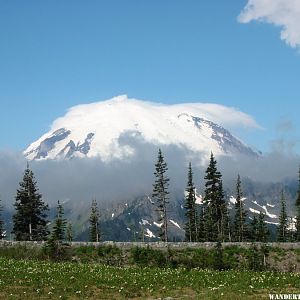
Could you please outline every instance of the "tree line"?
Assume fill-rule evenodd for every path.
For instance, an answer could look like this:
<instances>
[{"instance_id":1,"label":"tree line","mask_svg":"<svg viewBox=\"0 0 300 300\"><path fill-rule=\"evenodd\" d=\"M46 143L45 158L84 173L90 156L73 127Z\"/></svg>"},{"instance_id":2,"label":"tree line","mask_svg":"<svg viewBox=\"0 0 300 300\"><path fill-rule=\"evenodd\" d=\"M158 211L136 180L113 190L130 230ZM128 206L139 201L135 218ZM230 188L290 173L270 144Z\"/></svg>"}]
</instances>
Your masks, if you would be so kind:
<instances>
[{"instance_id":1,"label":"tree line","mask_svg":"<svg viewBox=\"0 0 300 300\"><path fill-rule=\"evenodd\" d=\"M250 221L245 206L240 175L237 176L234 208L233 214L229 213L228 207L223 187L222 175L217 166L217 162L212 152L209 163L205 173L205 190L201 203L196 203L196 190L193 176L192 163L188 164L187 181L184 203L185 215L185 242L223 242L227 241L242 242L252 241L267 242L269 232L265 220L265 214L262 210L257 217L254 213ZM47 241L49 247L54 251L59 249L58 245L64 241L73 241L72 223L67 221L64 217L64 210L62 204L58 201L51 232L49 230L50 221L46 218L50 207L42 200L42 196L39 192L34 174L28 163L17 191L14 205L15 211L12 218L13 224L12 234L17 241ZM167 175L168 167L161 150L159 148L154 174L155 178L152 195L155 205L160 225L159 230L159 237L161 241L168 241L168 207L170 194L168 190L170 180ZM300 167L297 197L295 204L297 214L295 222L290 222L291 218L287 215L286 202L283 190L281 194L281 208L277 230L277 241L282 242L293 241L300 242ZM89 239L93 242L99 242L101 238L99 210L96 199L92 200L89 222ZM3 208L0 200L0 239L6 238L5 227L1 215Z\"/></svg>"},{"instance_id":2,"label":"tree line","mask_svg":"<svg viewBox=\"0 0 300 300\"><path fill-rule=\"evenodd\" d=\"M194 242L266 242L270 234L265 219L265 214L261 209L258 216L254 213L251 218L248 214L245 206L240 175L237 176L236 185L235 200L233 214L229 214L228 206L225 197L221 172L217 169L217 162L212 152L211 154L209 164L205 172L205 185L204 196L201 203L196 203L196 190L193 178L193 172L191 162L188 167L187 182L185 193L185 201L184 205L185 211L185 241ZM169 179L166 173L168 169L161 150L159 148L157 161L154 174L156 179L154 184L152 197L156 200L157 210L159 214L159 220L161 224L159 235L162 241L168 241L168 227L167 208L169 201ZM279 242L300 242L300 167L299 169L299 181L297 194L297 198L295 204L297 214L295 220L287 215L286 202L283 189L281 193L281 207L276 239Z\"/></svg>"},{"instance_id":3,"label":"tree line","mask_svg":"<svg viewBox=\"0 0 300 300\"><path fill-rule=\"evenodd\" d=\"M42 196L39 192L34 174L27 162L27 167L24 172L22 180L19 184L19 188L17 189L14 206L15 210L12 218L13 224L13 228L12 233L16 241L48 241L50 248L64 241L73 241L73 234L72 223L67 221L64 216L64 210L61 202L57 201L56 215L53 224L51 233L48 226L52 223L47 219L48 215L49 207L42 199ZM95 242L100 241L99 210L96 200L92 200L89 222L89 227L90 241ZM0 239L4 239L6 235L4 224L1 214L3 210L1 203L0 204Z\"/></svg>"}]
</instances>

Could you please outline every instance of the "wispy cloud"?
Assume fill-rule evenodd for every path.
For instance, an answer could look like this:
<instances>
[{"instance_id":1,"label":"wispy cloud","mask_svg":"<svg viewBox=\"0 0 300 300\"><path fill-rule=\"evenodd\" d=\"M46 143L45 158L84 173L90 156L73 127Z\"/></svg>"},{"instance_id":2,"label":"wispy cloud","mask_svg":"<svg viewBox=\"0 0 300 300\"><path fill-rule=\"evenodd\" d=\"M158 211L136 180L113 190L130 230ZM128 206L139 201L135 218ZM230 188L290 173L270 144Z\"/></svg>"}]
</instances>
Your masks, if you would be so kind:
<instances>
[{"instance_id":1,"label":"wispy cloud","mask_svg":"<svg viewBox=\"0 0 300 300\"><path fill-rule=\"evenodd\" d=\"M269 23L281 27L281 31L280 35L281 39L287 43L291 47L300 49L300 0L248 0L247 4L241 13L238 18L239 22L244 23L248 23L252 21L257 21Z\"/></svg>"}]
</instances>

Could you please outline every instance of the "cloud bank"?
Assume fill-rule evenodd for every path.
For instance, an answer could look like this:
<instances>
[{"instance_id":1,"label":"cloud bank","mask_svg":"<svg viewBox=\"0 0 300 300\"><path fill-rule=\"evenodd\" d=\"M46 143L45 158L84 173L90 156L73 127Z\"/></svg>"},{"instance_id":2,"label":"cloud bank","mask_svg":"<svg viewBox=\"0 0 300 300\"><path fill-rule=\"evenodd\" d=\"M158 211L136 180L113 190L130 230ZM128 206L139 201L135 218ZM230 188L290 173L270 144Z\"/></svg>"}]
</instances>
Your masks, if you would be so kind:
<instances>
[{"instance_id":1,"label":"cloud bank","mask_svg":"<svg viewBox=\"0 0 300 300\"><path fill-rule=\"evenodd\" d=\"M153 115L158 112L161 114L173 114L177 115L183 112L187 112L214 122L225 127L239 127L241 126L253 128L262 128L253 117L233 107L230 107L218 104L197 102L193 103L168 104L164 104L131 98L126 95L120 95L107 100L86 104L77 105L68 109L66 115L57 119L52 123L51 128L52 131L65 126L66 122L70 128L74 127L78 127L78 124L87 124L87 126L93 122L90 121L99 118L99 111L102 111L106 113L106 117L111 118L117 114L116 110L121 106L121 116L116 116L126 118L128 114L132 118L129 111L127 112L126 107L135 113L139 113L143 116L147 114Z\"/></svg>"},{"instance_id":2,"label":"cloud bank","mask_svg":"<svg viewBox=\"0 0 300 300\"><path fill-rule=\"evenodd\" d=\"M281 28L280 36L282 40L286 42L291 47L300 49L300 0L248 0L247 4L239 16L238 21L242 23L248 23L252 21L266 22L272 24Z\"/></svg>"},{"instance_id":3,"label":"cloud bank","mask_svg":"<svg viewBox=\"0 0 300 300\"><path fill-rule=\"evenodd\" d=\"M73 210L77 213L84 212L89 208L92 199L96 198L102 208L111 208L119 203L125 203L144 195L151 195L154 181L154 167L157 157L157 147L146 142L142 139L126 135L121 138L120 143L125 143L136 149L136 156L127 159L104 162L97 158L80 158L68 160L60 160L32 161L30 165L35 174L40 191L43 195L44 201L49 203L50 207L54 207L58 200L68 204L68 208ZM300 157L295 154L275 151L258 159L241 156L217 158L219 168L222 173L226 189L234 190L236 177L238 173L243 177L247 177L257 182L277 182L287 178L297 179L298 166L300 161ZM171 199L182 197L186 185L188 161L192 162L194 173L194 180L198 191L202 194L204 187L204 178L208 160L204 166L202 164L203 154L194 152L184 147L162 145L162 150L169 169ZM26 161L20 153L0 152L0 196L6 209L12 209L17 188L26 165Z\"/></svg>"}]
</instances>

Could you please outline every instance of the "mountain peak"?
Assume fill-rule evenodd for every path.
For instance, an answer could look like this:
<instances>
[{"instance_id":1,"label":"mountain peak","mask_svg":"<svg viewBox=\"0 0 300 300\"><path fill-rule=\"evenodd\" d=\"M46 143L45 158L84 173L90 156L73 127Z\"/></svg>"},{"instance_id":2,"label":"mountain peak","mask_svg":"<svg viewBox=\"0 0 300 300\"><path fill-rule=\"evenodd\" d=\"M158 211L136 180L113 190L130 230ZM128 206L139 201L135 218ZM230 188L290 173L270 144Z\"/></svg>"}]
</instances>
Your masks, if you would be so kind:
<instances>
[{"instance_id":1,"label":"mountain peak","mask_svg":"<svg viewBox=\"0 0 300 300\"><path fill-rule=\"evenodd\" d=\"M232 155L238 153L253 156L257 156L256 152L235 137L224 127L207 117L215 118L218 108L223 111L228 108L214 104L192 103L176 104L170 105L148 102L130 98L126 95L120 95L108 100L89 104L78 105L69 109L66 115L54 121L50 131L33 143L23 152L28 159L58 159L76 157L92 157L99 156L102 160L121 159L134 155L135 150L124 142L120 143L120 139L124 134L128 134L132 137L142 138L145 142L158 146L165 145L183 145L194 152L209 153L213 151L215 155ZM236 116L242 118L246 114L230 109Z\"/></svg>"}]
</instances>

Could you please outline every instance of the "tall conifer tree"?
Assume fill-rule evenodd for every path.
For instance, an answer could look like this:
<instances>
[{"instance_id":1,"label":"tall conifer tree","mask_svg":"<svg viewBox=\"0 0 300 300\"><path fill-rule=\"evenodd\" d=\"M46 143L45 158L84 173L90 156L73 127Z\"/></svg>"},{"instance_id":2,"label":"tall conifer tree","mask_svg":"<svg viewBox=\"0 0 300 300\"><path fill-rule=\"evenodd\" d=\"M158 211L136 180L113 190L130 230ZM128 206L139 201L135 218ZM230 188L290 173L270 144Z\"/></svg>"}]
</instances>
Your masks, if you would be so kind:
<instances>
[{"instance_id":1,"label":"tall conifer tree","mask_svg":"<svg viewBox=\"0 0 300 300\"><path fill-rule=\"evenodd\" d=\"M68 222L66 229L66 239L68 242L72 242L73 240L73 234L72 223L70 222Z\"/></svg>"},{"instance_id":2,"label":"tall conifer tree","mask_svg":"<svg viewBox=\"0 0 300 300\"><path fill-rule=\"evenodd\" d=\"M279 224L277 234L277 241L280 242L286 242L287 240L287 232L288 222L288 218L286 210L286 204L283 189L281 192L281 210L279 218Z\"/></svg>"},{"instance_id":3,"label":"tall conifer tree","mask_svg":"<svg viewBox=\"0 0 300 300\"><path fill-rule=\"evenodd\" d=\"M2 240L5 236L4 222L2 218L2 214L3 208L1 202L1 198L0 200L0 240Z\"/></svg>"},{"instance_id":4,"label":"tall conifer tree","mask_svg":"<svg viewBox=\"0 0 300 300\"><path fill-rule=\"evenodd\" d=\"M168 194L169 195L168 189L169 183L169 178L165 175L168 169L167 164L164 160L161 149L159 149L157 162L155 165L155 170L154 174L156 178L153 187L153 192L152 197L156 200L158 215L159 213L159 223L161 223L160 231L159 235L162 241L168 242L168 229L167 210L167 206L169 202Z\"/></svg>"},{"instance_id":5,"label":"tall conifer tree","mask_svg":"<svg viewBox=\"0 0 300 300\"><path fill-rule=\"evenodd\" d=\"M297 212L296 219L296 225L295 240L298 242L300 242L300 168L299 166L298 179L298 184L297 197L295 205L296 205L296 214Z\"/></svg>"},{"instance_id":6,"label":"tall conifer tree","mask_svg":"<svg viewBox=\"0 0 300 300\"><path fill-rule=\"evenodd\" d=\"M67 221L66 220L64 217L64 210L62 205L59 200L57 204L57 212L56 217L54 223L53 229L51 235L52 236L54 240L61 242L65 239L65 234Z\"/></svg>"},{"instance_id":7,"label":"tall conifer tree","mask_svg":"<svg viewBox=\"0 0 300 300\"><path fill-rule=\"evenodd\" d=\"M236 189L236 201L235 206L234 227L234 240L240 242L242 242L246 240L247 234L246 213L246 212L244 208L243 195L241 185L241 181L240 176L239 174L237 178Z\"/></svg>"},{"instance_id":8,"label":"tall conifer tree","mask_svg":"<svg viewBox=\"0 0 300 300\"><path fill-rule=\"evenodd\" d=\"M258 219L255 214L254 216L253 214L253 218L250 225L250 238L252 242L258 241Z\"/></svg>"},{"instance_id":9,"label":"tall conifer tree","mask_svg":"<svg viewBox=\"0 0 300 300\"><path fill-rule=\"evenodd\" d=\"M61 259L64 255L65 251L65 247L63 242L65 239L66 229L66 225L67 221L64 217L64 212L63 207L60 202L59 200L57 204L57 209L56 216L54 222L54 223L50 237L47 241L45 248L46 252L54 259Z\"/></svg>"},{"instance_id":10,"label":"tall conifer tree","mask_svg":"<svg viewBox=\"0 0 300 300\"><path fill-rule=\"evenodd\" d=\"M49 232L47 228L46 212L48 209L48 205L45 204L42 199L42 195L39 193L36 180L35 180L33 172L29 169L29 165L27 163L27 167L24 173L23 179L17 192L15 204L15 213L13 216L13 229L12 233L15 235L15 239L21 241L32 240L36 241L41 240L45 240Z\"/></svg>"},{"instance_id":11,"label":"tall conifer tree","mask_svg":"<svg viewBox=\"0 0 300 300\"><path fill-rule=\"evenodd\" d=\"M99 216L99 212L96 199L95 198L92 202L91 209L90 220L89 218L90 224L90 241L93 242L99 242L100 240L100 235Z\"/></svg>"},{"instance_id":12,"label":"tall conifer tree","mask_svg":"<svg viewBox=\"0 0 300 300\"><path fill-rule=\"evenodd\" d=\"M197 228L197 241L200 242L206 242L204 241L208 240L205 233L205 228L204 211L204 206L202 203L199 208L199 217L197 217L198 221Z\"/></svg>"},{"instance_id":13,"label":"tall conifer tree","mask_svg":"<svg viewBox=\"0 0 300 300\"><path fill-rule=\"evenodd\" d=\"M263 242L263 243L267 242L267 237L268 239L269 232L264 219L265 219L265 215L261 210L260 213L258 217L257 230L257 239L255 239L259 242Z\"/></svg>"},{"instance_id":14,"label":"tall conifer tree","mask_svg":"<svg viewBox=\"0 0 300 300\"><path fill-rule=\"evenodd\" d=\"M222 182L222 177L221 173L217 169L217 163L212 153L211 152L210 162L208 167L206 171L205 180L206 180L205 187L204 205L205 233L208 241L216 241L220 240L223 241L227 238L226 233L226 229L228 225L226 217L227 215L227 208L226 203L224 199L224 194Z\"/></svg>"},{"instance_id":15,"label":"tall conifer tree","mask_svg":"<svg viewBox=\"0 0 300 300\"><path fill-rule=\"evenodd\" d=\"M186 219L185 228L185 237L186 241L193 242L195 242L197 238L197 229L196 210L196 206L195 187L193 181L193 175L191 163L189 163L188 172L188 177L186 191L185 203L184 207L186 210L185 215Z\"/></svg>"}]
</instances>

